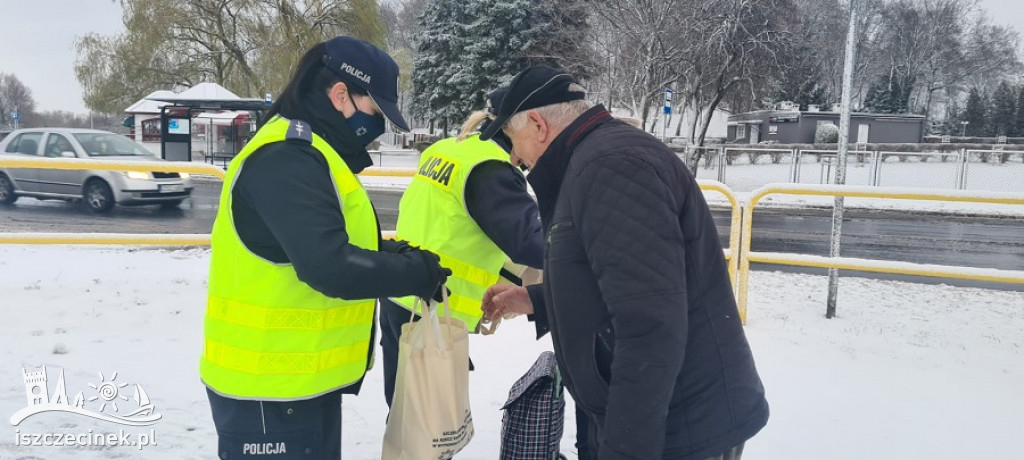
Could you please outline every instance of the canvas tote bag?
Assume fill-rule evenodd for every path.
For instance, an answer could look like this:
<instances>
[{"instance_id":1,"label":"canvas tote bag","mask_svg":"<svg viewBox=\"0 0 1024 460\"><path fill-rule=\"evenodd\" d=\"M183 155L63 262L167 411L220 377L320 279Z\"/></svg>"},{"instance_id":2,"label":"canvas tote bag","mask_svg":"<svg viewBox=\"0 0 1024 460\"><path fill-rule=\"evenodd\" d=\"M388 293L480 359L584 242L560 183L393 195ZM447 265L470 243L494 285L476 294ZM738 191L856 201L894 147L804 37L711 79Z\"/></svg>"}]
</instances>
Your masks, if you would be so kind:
<instances>
[{"instance_id":1,"label":"canvas tote bag","mask_svg":"<svg viewBox=\"0 0 1024 460\"><path fill-rule=\"evenodd\" d=\"M461 321L450 317L447 289L442 289L445 316L439 318L437 308L429 308L421 299L416 299L410 320L420 306L423 318L417 322L410 321L402 327L394 398L384 437L382 460L449 460L468 444L474 433L468 390L468 336L465 324Z\"/></svg>"}]
</instances>

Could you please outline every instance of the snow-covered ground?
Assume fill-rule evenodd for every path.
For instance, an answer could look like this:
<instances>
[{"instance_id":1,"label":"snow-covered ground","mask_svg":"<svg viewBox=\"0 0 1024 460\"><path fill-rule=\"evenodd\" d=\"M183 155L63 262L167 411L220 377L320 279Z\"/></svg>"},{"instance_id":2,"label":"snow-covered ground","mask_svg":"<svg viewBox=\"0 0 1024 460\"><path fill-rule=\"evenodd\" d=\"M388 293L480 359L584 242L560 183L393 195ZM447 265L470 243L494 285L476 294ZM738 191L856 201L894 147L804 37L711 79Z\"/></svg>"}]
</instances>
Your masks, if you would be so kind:
<instances>
[{"instance_id":1,"label":"snow-covered ground","mask_svg":"<svg viewBox=\"0 0 1024 460\"><path fill-rule=\"evenodd\" d=\"M844 278L840 288L839 317L824 320L825 281L822 277L764 272L754 272L747 330L771 405L772 416L768 426L746 446L744 459L1017 458L1024 419L1024 293ZM5 316L0 328L0 412L5 420L27 405L21 370L48 366L51 393L60 368L64 369L68 394L93 391L88 385L104 379L143 384L162 419L151 427L131 428L65 413L40 413L0 433L0 459L194 459L215 457L216 439L204 391L197 376L208 254L206 249L121 249L78 247L0 246L0 301ZM532 327L523 318L503 323L496 336L471 338L471 352L478 369L471 374L472 403L477 435L459 459L494 459L497 454L502 404L511 385L550 344L548 340L534 341ZM386 414L379 366L370 373L361 395L344 400L344 442L346 459L377 459ZM30 447L15 445L17 433L117 433L120 428L127 433L155 433L156 444L145 447ZM575 430L569 415L563 445L569 450Z\"/></svg>"}]
</instances>

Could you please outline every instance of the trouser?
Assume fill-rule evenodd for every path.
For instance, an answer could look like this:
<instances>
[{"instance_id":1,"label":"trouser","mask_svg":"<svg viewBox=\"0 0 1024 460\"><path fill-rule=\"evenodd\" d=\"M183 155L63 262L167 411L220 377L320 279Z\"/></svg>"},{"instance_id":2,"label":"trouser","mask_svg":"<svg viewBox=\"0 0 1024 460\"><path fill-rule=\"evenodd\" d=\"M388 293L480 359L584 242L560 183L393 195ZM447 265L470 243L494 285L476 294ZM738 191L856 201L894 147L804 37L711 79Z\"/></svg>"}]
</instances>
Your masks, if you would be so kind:
<instances>
[{"instance_id":1,"label":"trouser","mask_svg":"<svg viewBox=\"0 0 1024 460\"><path fill-rule=\"evenodd\" d=\"M341 447L342 425L341 392L337 391L307 400L297 401L260 401L238 400L219 395L207 388L213 418L218 436L218 458L223 460L253 458L281 460L301 459L306 460L341 460Z\"/></svg>"},{"instance_id":2,"label":"trouser","mask_svg":"<svg viewBox=\"0 0 1024 460\"><path fill-rule=\"evenodd\" d=\"M397 375L397 370L399 350L399 343L401 335L401 327L410 320L410 311L387 299L380 299L380 319L382 356L383 360L384 394L386 402L390 409L392 403ZM413 320L421 319L417 314Z\"/></svg>"},{"instance_id":3,"label":"trouser","mask_svg":"<svg viewBox=\"0 0 1024 460\"><path fill-rule=\"evenodd\" d=\"M742 443L729 449L721 454L715 456L709 457L705 460L741 460L741 457L745 443Z\"/></svg>"},{"instance_id":4,"label":"trouser","mask_svg":"<svg viewBox=\"0 0 1024 460\"><path fill-rule=\"evenodd\" d=\"M399 345L403 325L410 321L411 312L402 306L387 299L380 299L380 316L381 340L384 382L384 395L387 403L390 408L395 390L395 383L397 376ZM470 371L474 368L471 359L469 365ZM415 315L413 320L418 321L421 316Z\"/></svg>"},{"instance_id":5,"label":"trouser","mask_svg":"<svg viewBox=\"0 0 1024 460\"><path fill-rule=\"evenodd\" d=\"M577 450L577 456L579 460L597 460L596 452L592 452L592 446L590 442L590 419L582 409L577 406L575 410L576 430L576 441L575 446Z\"/></svg>"}]
</instances>

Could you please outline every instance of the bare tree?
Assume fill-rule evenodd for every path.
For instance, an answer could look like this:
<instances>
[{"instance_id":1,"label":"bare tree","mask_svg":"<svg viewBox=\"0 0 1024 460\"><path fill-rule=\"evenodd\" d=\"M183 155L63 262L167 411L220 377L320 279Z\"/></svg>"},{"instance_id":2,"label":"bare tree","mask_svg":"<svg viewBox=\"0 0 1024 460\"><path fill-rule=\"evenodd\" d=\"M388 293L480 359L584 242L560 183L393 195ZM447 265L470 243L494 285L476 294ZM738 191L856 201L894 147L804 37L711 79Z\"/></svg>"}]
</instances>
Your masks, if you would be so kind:
<instances>
[{"instance_id":1,"label":"bare tree","mask_svg":"<svg viewBox=\"0 0 1024 460\"><path fill-rule=\"evenodd\" d=\"M695 14L689 28L691 41L696 42L682 62L679 75L690 75L685 80L689 97L701 113L691 138L692 145L703 146L707 131L715 111L726 96L733 91L748 91L755 99L764 76L781 72L784 61L779 57L788 52L792 31L795 27L795 6L791 0L720 0L712 2L695 2L692 8ZM702 150L696 149L690 161L694 169L699 161Z\"/></svg>"},{"instance_id":2,"label":"bare tree","mask_svg":"<svg viewBox=\"0 0 1024 460\"><path fill-rule=\"evenodd\" d=\"M35 109L35 101L31 94L31 90L13 74L0 74L0 125L6 125L12 121L13 114L16 110L21 120L31 122Z\"/></svg>"},{"instance_id":3,"label":"bare tree","mask_svg":"<svg viewBox=\"0 0 1024 460\"><path fill-rule=\"evenodd\" d=\"M85 88L85 103L91 108L105 112L117 111L154 90L186 86L205 81L216 82L243 96L257 96L283 87L296 63L304 51L316 43L339 34L355 35L384 47L386 31L381 20L376 0L184 0L177 2L158 0L120 0L124 13L125 32L117 36L86 35L77 41L76 75Z\"/></svg>"},{"instance_id":4,"label":"bare tree","mask_svg":"<svg viewBox=\"0 0 1024 460\"><path fill-rule=\"evenodd\" d=\"M660 95L665 87L676 80L673 63L681 57L686 41L679 38L686 35L682 22L687 0L611 0L602 3L595 9L594 44L598 55L597 66L606 78L597 78L600 88L607 93L607 99L628 108L632 116L640 118L646 124L652 104Z\"/></svg>"}]
</instances>

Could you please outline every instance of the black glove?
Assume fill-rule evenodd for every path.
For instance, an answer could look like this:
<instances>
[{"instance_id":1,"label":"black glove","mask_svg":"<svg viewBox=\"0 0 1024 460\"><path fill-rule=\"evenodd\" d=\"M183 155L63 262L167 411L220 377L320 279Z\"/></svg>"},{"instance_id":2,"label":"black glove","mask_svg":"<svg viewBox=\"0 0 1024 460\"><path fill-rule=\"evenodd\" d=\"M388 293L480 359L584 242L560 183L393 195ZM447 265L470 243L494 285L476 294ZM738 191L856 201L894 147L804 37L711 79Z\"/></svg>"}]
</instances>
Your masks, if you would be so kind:
<instances>
[{"instance_id":1,"label":"black glove","mask_svg":"<svg viewBox=\"0 0 1024 460\"><path fill-rule=\"evenodd\" d=\"M418 249L411 245L406 241L390 239L385 239L380 241L379 252L384 252L400 254L416 250Z\"/></svg>"},{"instance_id":2,"label":"black glove","mask_svg":"<svg viewBox=\"0 0 1024 460\"><path fill-rule=\"evenodd\" d=\"M428 282L423 291L416 295L425 300L432 299L439 302L443 301L441 291L448 276L452 274L451 270L440 266L440 257L430 251L419 249L413 249L409 252L415 251L422 259L428 274Z\"/></svg>"}]
</instances>

